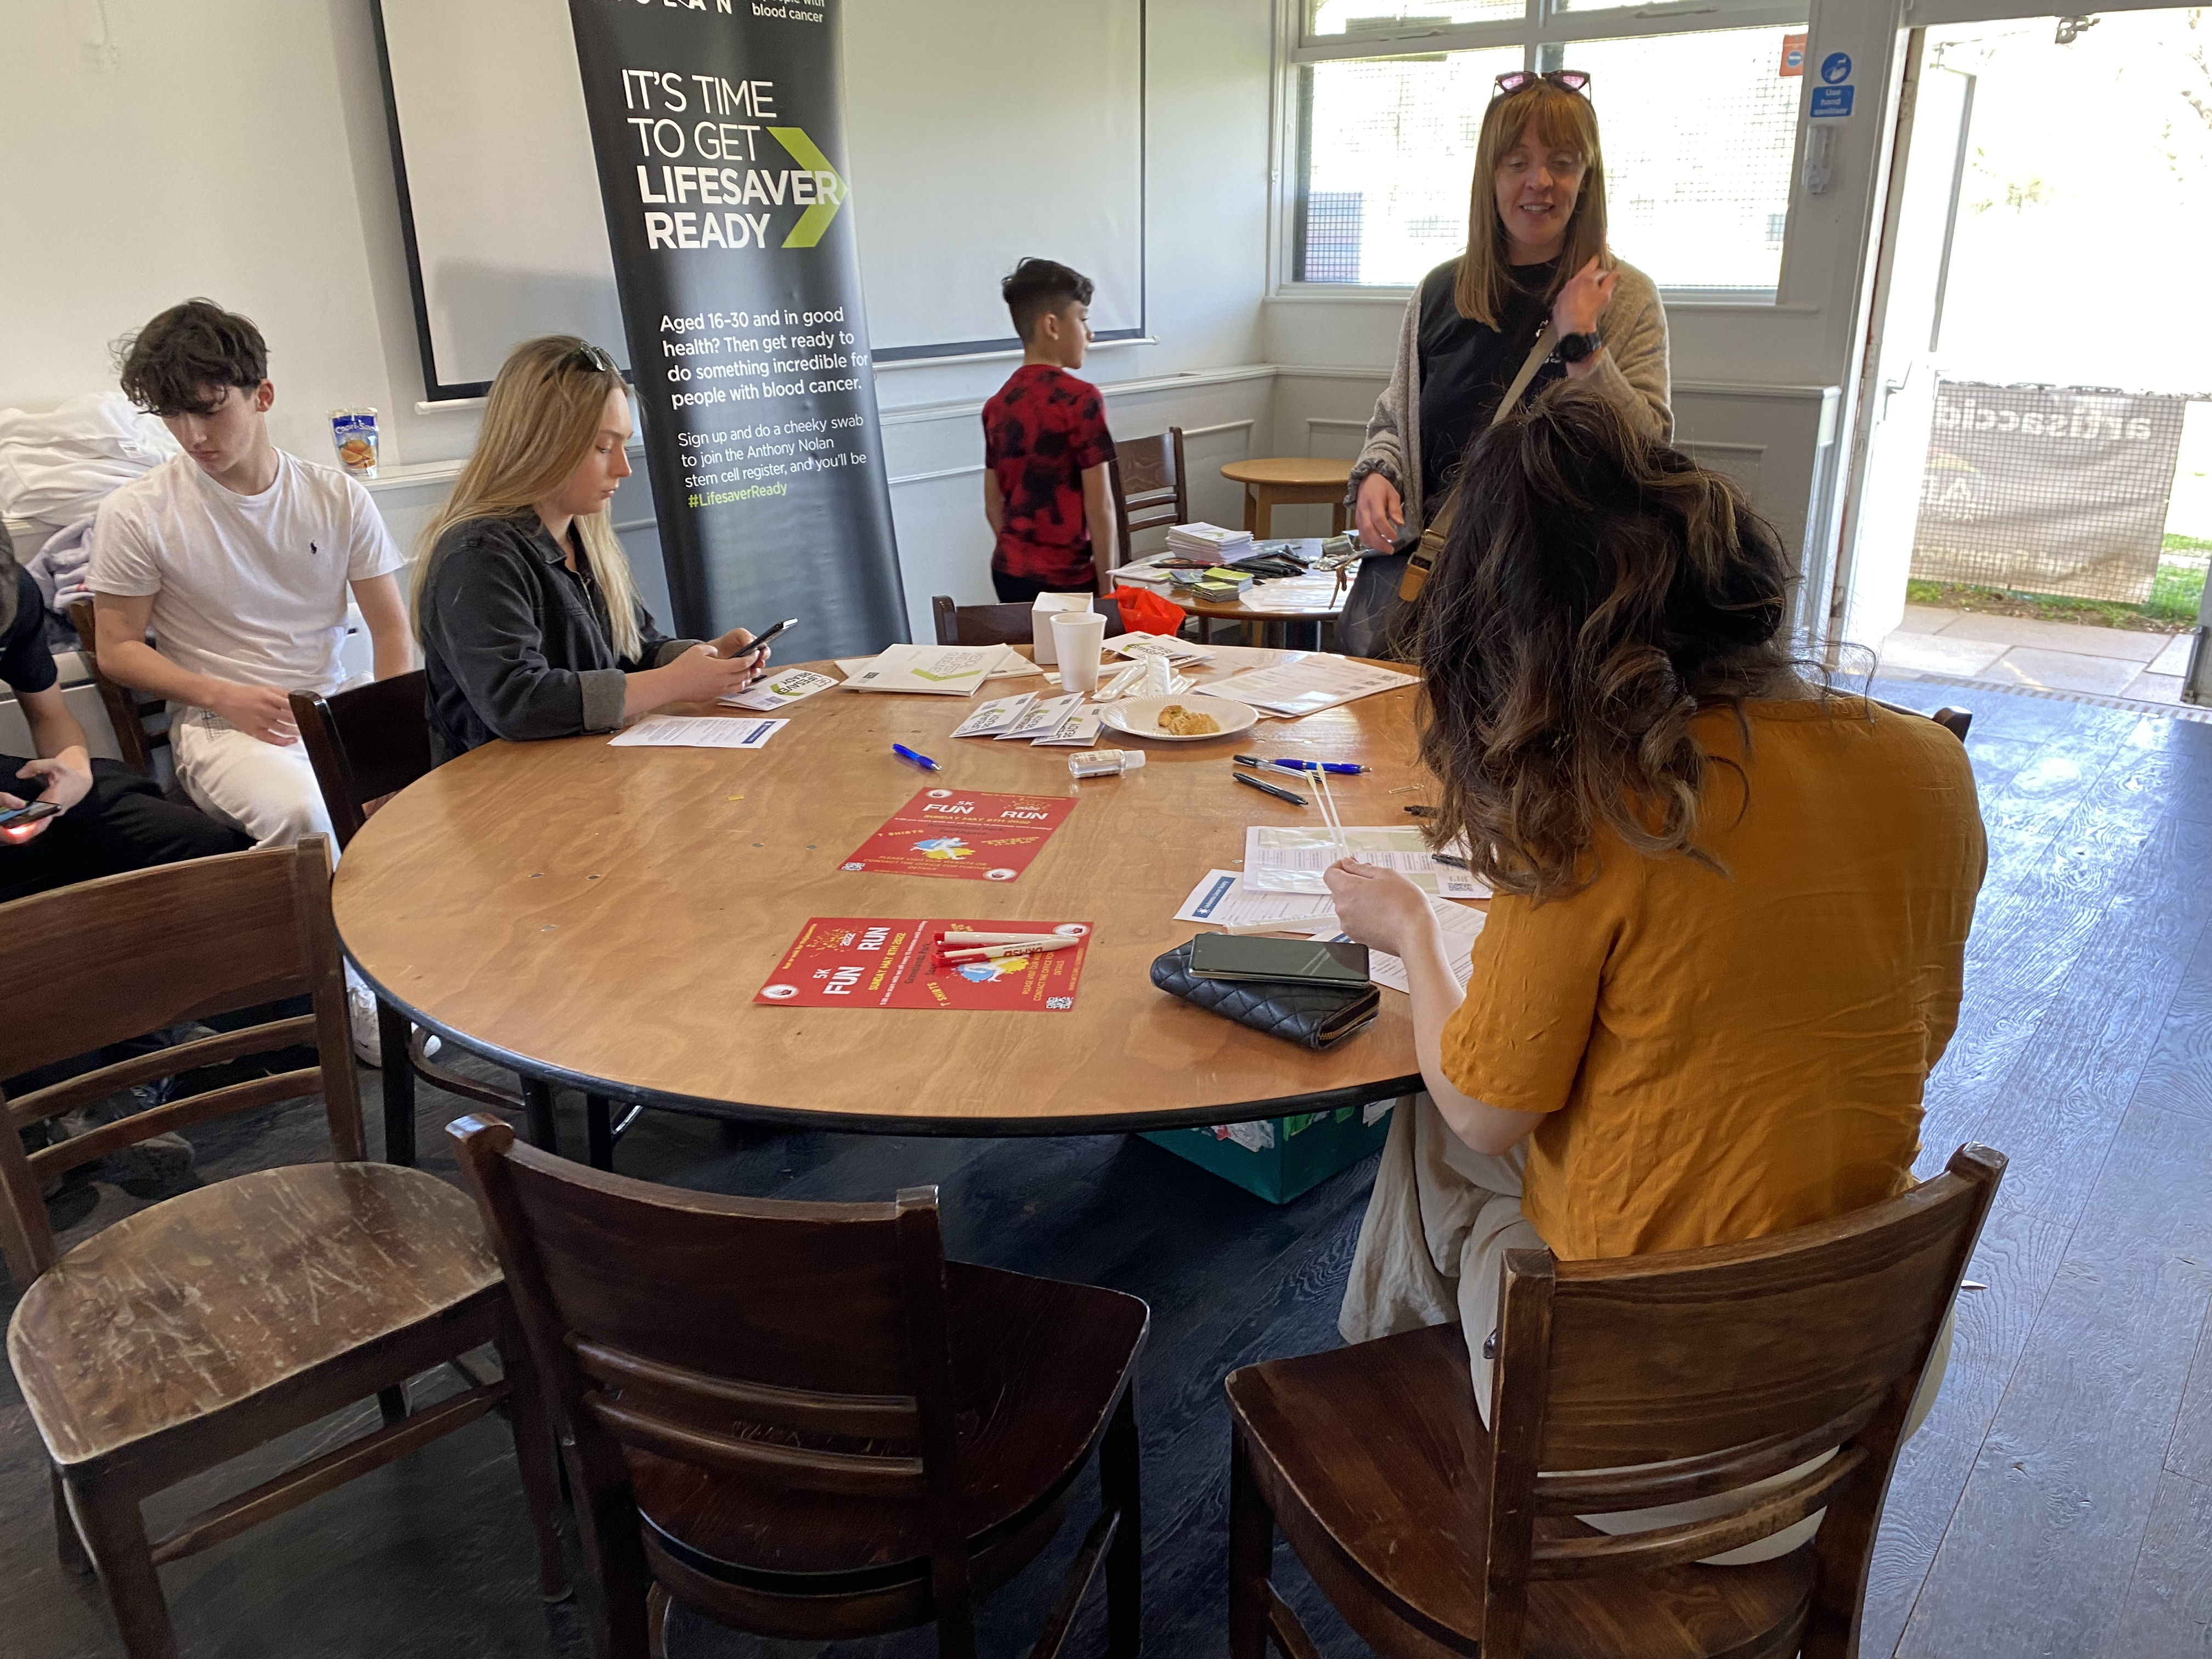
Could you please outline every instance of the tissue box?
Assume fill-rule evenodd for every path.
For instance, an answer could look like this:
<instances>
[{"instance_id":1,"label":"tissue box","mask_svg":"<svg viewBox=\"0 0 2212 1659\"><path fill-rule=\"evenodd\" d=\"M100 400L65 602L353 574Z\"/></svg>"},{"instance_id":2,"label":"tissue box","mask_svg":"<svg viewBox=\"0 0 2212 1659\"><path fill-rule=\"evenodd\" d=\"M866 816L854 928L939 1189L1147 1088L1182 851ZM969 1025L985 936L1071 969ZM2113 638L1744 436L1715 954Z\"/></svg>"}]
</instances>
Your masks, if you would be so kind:
<instances>
[{"instance_id":1,"label":"tissue box","mask_svg":"<svg viewBox=\"0 0 2212 1659\"><path fill-rule=\"evenodd\" d=\"M1088 592L1062 593L1046 592L1038 594L1033 603L1032 614L1034 660L1041 665L1057 666L1056 653L1050 618L1054 612L1084 612L1092 610L1093 596Z\"/></svg>"},{"instance_id":2,"label":"tissue box","mask_svg":"<svg viewBox=\"0 0 2212 1659\"><path fill-rule=\"evenodd\" d=\"M1273 1203L1286 1203L1383 1146L1393 1103L1386 1100L1356 1108L1239 1124L1144 1133L1142 1137Z\"/></svg>"}]
</instances>

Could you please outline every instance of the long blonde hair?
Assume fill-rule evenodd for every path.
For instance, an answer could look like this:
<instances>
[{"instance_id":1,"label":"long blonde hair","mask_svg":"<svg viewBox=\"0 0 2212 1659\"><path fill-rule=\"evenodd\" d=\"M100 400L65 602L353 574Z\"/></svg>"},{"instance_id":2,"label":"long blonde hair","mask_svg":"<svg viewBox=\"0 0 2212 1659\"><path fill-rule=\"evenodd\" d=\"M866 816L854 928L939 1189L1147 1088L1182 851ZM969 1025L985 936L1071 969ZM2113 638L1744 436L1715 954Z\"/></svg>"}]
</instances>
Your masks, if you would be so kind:
<instances>
[{"instance_id":1,"label":"long blonde hair","mask_svg":"<svg viewBox=\"0 0 2212 1659\"><path fill-rule=\"evenodd\" d=\"M447 503L422 533L412 590L418 633L422 626L422 599L440 539L454 525L482 519L528 520L536 502L556 493L590 452L602 428L607 395L628 390L620 374L577 336L556 335L526 340L510 352L491 387L477 445ZM635 577L606 510L576 516L573 521L592 575L607 605L611 641L618 658L635 661L641 649Z\"/></svg>"},{"instance_id":2,"label":"long blonde hair","mask_svg":"<svg viewBox=\"0 0 2212 1659\"><path fill-rule=\"evenodd\" d=\"M1514 289L1507 237L1497 208L1496 176L1502 161L1533 119L1544 145L1573 151L1583 160L1586 170L1546 301L1593 257L1604 258L1609 266L1604 178L1596 118L1589 98L1540 79L1492 100L1480 128L1473 174L1467 248L1458 270L1454 298L1460 315L1496 328Z\"/></svg>"}]
</instances>

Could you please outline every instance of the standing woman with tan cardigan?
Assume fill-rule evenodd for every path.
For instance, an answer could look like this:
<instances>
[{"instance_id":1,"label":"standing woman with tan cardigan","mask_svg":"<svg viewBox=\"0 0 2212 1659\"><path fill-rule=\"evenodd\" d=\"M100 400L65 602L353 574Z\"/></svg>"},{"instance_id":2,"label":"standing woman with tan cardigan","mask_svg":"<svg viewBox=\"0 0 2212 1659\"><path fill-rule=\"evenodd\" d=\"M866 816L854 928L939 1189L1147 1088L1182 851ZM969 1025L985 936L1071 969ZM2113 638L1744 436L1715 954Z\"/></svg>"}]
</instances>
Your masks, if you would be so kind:
<instances>
[{"instance_id":1,"label":"standing woman with tan cardigan","mask_svg":"<svg viewBox=\"0 0 2212 1659\"><path fill-rule=\"evenodd\" d=\"M1663 442L1672 437L1666 319L1652 281L1608 252L1602 155L1587 74L1564 70L1502 74L1480 129L1472 185L1468 252L1428 273L1406 309L1393 375L1378 400L1350 482L1358 532L1369 551L1337 629L1340 648L1356 654L1404 654L1408 630L1399 592L1422 532L1437 527L1468 443L1507 409L1524 406L1542 386L1563 379L1586 382L1621 407L1637 428Z\"/></svg>"}]
</instances>

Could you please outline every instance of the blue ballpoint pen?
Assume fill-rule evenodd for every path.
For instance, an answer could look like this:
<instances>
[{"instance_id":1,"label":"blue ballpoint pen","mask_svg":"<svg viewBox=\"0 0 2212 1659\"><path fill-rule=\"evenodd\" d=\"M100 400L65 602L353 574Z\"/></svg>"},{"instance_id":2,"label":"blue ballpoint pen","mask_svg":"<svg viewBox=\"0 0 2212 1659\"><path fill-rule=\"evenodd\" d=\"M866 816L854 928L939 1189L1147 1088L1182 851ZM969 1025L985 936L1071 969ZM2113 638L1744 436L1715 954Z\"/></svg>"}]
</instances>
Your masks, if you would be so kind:
<instances>
[{"instance_id":1,"label":"blue ballpoint pen","mask_svg":"<svg viewBox=\"0 0 2212 1659\"><path fill-rule=\"evenodd\" d=\"M1364 774L1368 769L1362 764L1338 763L1319 763L1279 757L1265 760L1255 757L1239 755L1232 757L1237 763L1252 768L1270 767L1293 771L1308 772L1317 769L1327 774L1349 775Z\"/></svg>"},{"instance_id":2,"label":"blue ballpoint pen","mask_svg":"<svg viewBox=\"0 0 2212 1659\"><path fill-rule=\"evenodd\" d=\"M891 746L896 755L928 771L934 772L940 769L938 763L927 757L901 744L894 743Z\"/></svg>"}]
</instances>

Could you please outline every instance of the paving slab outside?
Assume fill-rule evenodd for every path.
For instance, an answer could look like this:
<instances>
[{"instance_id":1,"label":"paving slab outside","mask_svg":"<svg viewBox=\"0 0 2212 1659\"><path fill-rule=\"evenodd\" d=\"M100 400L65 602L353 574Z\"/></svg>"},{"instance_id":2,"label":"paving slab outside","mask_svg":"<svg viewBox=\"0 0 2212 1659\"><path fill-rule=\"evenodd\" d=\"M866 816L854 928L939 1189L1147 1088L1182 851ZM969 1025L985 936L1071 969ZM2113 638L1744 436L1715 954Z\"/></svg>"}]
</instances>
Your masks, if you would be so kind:
<instances>
[{"instance_id":1,"label":"paving slab outside","mask_svg":"<svg viewBox=\"0 0 2212 1659\"><path fill-rule=\"evenodd\" d=\"M1882 675L1936 674L2005 686L2124 697L2146 702L2179 704L2192 635L2189 632L2170 635L1908 605L1904 621L1876 649Z\"/></svg>"}]
</instances>

